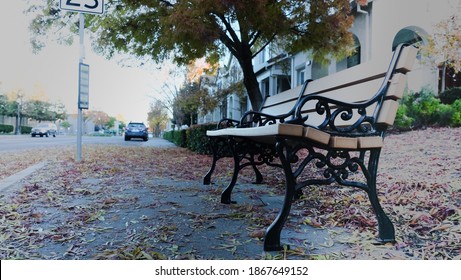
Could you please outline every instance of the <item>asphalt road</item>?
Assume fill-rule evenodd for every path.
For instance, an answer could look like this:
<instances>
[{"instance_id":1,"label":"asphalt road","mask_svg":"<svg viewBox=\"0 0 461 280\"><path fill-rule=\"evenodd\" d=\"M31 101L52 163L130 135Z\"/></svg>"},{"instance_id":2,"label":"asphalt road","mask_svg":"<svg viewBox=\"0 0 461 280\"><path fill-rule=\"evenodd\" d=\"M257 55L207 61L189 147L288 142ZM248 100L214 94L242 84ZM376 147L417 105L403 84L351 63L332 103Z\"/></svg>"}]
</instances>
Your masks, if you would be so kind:
<instances>
[{"instance_id":1,"label":"asphalt road","mask_svg":"<svg viewBox=\"0 0 461 280\"><path fill-rule=\"evenodd\" d=\"M32 137L28 135L0 135L0 152L13 151L27 150L39 148L47 148L63 146L77 145L77 141L76 136L65 136L59 135L55 137ZM151 138L146 142L136 139L126 142L122 136L103 137L89 136L84 136L82 139L82 145L89 144L103 144L127 146L161 147L175 147L175 145L163 139L157 138Z\"/></svg>"}]
</instances>

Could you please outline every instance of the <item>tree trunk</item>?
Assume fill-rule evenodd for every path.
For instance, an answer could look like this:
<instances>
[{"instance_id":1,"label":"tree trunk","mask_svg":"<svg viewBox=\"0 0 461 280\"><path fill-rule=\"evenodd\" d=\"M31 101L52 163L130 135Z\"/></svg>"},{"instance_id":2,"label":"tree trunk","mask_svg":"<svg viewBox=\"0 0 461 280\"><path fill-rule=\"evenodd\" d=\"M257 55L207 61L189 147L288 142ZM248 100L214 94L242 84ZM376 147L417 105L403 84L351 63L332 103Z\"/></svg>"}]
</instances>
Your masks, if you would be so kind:
<instances>
[{"instance_id":1,"label":"tree trunk","mask_svg":"<svg viewBox=\"0 0 461 280\"><path fill-rule=\"evenodd\" d=\"M255 111L259 111L263 102L263 99L256 76L253 68L252 61L252 56L250 51L246 54L242 54L237 59L242 69L244 80L243 82L247 91L248 96L253 110Z\"/></svg>"}]
</instances>

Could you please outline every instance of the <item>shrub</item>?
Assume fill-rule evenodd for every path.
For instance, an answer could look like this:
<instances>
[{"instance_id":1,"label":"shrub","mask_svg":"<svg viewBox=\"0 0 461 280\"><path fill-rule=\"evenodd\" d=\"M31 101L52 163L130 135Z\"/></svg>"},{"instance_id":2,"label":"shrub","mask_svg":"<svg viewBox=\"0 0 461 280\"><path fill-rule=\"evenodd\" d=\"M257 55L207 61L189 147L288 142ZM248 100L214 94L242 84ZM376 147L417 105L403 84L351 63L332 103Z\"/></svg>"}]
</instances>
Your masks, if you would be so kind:
<instances>
[{"instance_id":1,"label":"shrub","mask_svg":"<svg viewBox=\"0 0 461 280\"><path fill-rule=\"evenodd\" d=\"M461 126L461 99L457 100L452 104L443 104L440 99L436 97L432 90L428 88L423 88L418 94L410 91L405 92L397 112L394 127L398 129L409 129L435 125L446 126Z\"/></svg>"},{"instance_id":2,"label":"shrub","mask_svg":"<svg viewBox=\"0 0 461 280\"><path fill-rule=\"evenodd\" d=\"M163 138L169 141L174 143L178 146L182 147L186 147L192 151L201 154L211 154L212 152L208 144L208 139L205 131L215 129L217 124L215 123L209 123L207 124L203 124L191 126L190 128L184 130L164 132ZM220 142L218 147L219 153L223 156L230 156L232 155L230 150L225 142Z\"/></svg>"},{"instance_id":3,"label":"shrub","mask_svg":"<svg viewBox=\"0 0 461 280\"><path fill-rule=\"evenodd\" d=\"M408 107L407 105L402 103L398 108L396 115L396 118L394 123L394 127L398 129L409 129L413 126L414 120L412 117L408 116Z\"/></svg>"},{"instance_id":4,"label":"shrub","mask_svg":"<svg viewBox=\"0 0 461 280\"><path fill-rule=\"evenodd\" d=\"M432 90L427 88L423 88L418 94L414 94L416 98L411 105L411 115L415 120L414 126L418 127L435 124L437 121L437 114L441 103L439 99L435 97L435 96Z\"/></svg>"},{"instance_id":5,"label":"shrub","mask_svg":"<svg viewBox=\"0 0 461 280\"><path fill-rule=\"evenodd\" d=\"M172 131L166 132L164 133L163 138L175 144L180 147L187 147L187 141L186 130L174 130Z\"/></svg>"},{"instance_id":6,"label":"shrub","mask_svg":"<svg viewBox=\"0 0 461 280\"><path fill-rule=\"evenodd\" d=\"M14 127L15 126L11 125L0 124L0 133L9 133L13 132L14 128Z\"/></svg>"},{"instance_id":7,"label":"shrub","mask_svg":"<svg viewBox=\"0 0 461 280\"><path fill-rule=\"evenodd\" d=\"M216 128L216 124L215 123L211 123L209 124L195 125L190 127L187 131L187 148L191 150L200 154L210 154L210 151L208 143L208 139L206 135L206 131L212 129Z\"/></svg>"},{"instance_id":8,"label":"shrub","mask_svg":"<svg viewBox=\"0 0 461 280\"><path fill-rule=\"evenodd\" d=\"M32 129L32 127L28 126L22 126L20 127L21 133L22 134L30 134Z\"/></svg>"},{"instance_id":9,"label":"shrub","mask_svg":"<svg viewBox=\"0 0 461 280\"><path fill-rule=\"evenodd\" d=\"M451 126L461 126L461 98L453 103L451 107L452 107L453 112L450 123Z\"/></svg>"},{"instance_id":10,"label":"shrub","mask_svg":"<svg viewBox=\"0 0 461 280\"><path fill-rule=\"evenodd\" d=\"M457 100L461 99L461 87L455 87L446 90L438 95L442 103L445 104L452 104Z\"/></svg>"},{"instance_id":11,"label":"shrub","mask_svg":"<svg viewBox=\"0 0 461 280\"><path fill-rule=\"evenodd\" d=\"M435 120L437 125L444 126L450 126L451 124L454 111L452 106L447 104L439 104L439 106L435 115Z\"/></svg>"},{"instance_id":12,"label":"shrub","mask_svg":"<svg viewBox=\"0 0 461 280\"><path fill-rule=\"evenodd\" d=\"M162 138L171 142L173 142L172 139L172 132L174 131L166 131L168 132L163 132L162 137L164 137Z\"/></svg>"}]
</instances>

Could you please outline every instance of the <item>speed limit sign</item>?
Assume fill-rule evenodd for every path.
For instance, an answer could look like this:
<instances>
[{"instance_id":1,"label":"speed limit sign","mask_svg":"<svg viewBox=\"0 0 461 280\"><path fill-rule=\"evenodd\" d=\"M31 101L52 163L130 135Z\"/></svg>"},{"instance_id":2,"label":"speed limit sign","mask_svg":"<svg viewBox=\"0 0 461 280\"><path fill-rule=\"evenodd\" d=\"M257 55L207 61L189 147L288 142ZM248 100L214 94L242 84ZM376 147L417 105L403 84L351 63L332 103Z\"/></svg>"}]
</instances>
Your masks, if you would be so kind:
<instances>
[{"instance_id":1,"label":"speed limit sign","mask_svg":"<svg viewBox=\"0 0 461 280\"><path fill-rule=\"evenodd\" d=\"M103 14L104 10L104 5L103 0L60 0L60 7L62 10L66 10L85 13L99 14Z\"/></svg>"}]
</instances>

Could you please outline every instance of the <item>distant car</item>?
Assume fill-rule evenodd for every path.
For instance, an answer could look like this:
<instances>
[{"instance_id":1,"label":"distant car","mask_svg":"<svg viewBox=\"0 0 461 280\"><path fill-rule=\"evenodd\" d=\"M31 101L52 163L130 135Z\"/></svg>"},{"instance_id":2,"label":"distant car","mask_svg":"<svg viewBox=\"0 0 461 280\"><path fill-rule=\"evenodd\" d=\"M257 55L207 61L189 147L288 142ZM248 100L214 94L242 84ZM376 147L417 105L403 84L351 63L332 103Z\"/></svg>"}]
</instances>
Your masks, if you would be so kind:
<instances>
[{"instance_id":1,"label":"distant car","mask_svg":"<svg viewBox=\"0 0 461 280\"><path fill-rule=\"evenodd\" d=\"M56 137L57 133L57 128L55 124L49 123L41 123L32 128L31 132L31 136L33 137L37 136L37 135L41 137L45 136L48 137L51 135L54 137Z\"/></svg>"},{"instance_id":2,"label":"distant car","mask_svg":"<svg viewBox=\"0 0 461 280\"><path fill-rule=\"evenodd\" d=\"M132 122L130 122L127 126L125 131L125 135L124 137L125 141L129 141L133 138L140 138L144 140L142 141L148 141L148 130L144 123Z\"/></svg>"}]
</instances>

